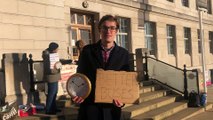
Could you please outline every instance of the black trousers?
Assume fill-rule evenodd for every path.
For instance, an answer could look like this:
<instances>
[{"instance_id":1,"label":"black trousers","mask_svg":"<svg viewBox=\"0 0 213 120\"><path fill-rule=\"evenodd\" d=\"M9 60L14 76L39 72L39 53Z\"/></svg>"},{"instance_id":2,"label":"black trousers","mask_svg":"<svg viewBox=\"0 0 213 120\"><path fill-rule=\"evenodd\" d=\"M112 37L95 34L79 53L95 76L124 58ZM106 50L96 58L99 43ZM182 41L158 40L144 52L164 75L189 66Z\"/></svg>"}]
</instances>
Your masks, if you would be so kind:
<instances>
[{"instance_id":1,"label":"black trousers","mask_svg":"<svg viewBox=\"0 0 213 120\"><path fill-rule=\"evenodd\" d=\"M114 106L116 105L105 103L95 103L93 104L81 104L80 107L78 116L78 120L120 120L121 112L121 108Z\"/></svg>"}]
</instances>

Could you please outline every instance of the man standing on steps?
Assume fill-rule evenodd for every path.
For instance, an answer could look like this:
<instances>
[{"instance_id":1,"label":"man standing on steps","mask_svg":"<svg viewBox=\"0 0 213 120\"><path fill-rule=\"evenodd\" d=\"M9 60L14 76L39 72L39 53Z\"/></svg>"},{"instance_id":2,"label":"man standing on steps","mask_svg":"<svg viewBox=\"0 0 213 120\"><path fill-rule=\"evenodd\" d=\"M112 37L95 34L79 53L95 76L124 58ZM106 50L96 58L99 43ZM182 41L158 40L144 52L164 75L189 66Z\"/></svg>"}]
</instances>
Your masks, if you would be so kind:
<instances>
[{"instance_id":1,"label":"man standing on steps","mask_svg":"<svg viewBox=\"0 0 213 120\"><path fill-rule=\"evenodd\" d=\"M78 116L78 120L120 120L121 113L121 109L124 105L125 104L121 101L114 99L113 98L113 103L94 103L95 91L96 71L99 67L105 70L128 71L130 70L129 63L129 54L127 50L123 48L118 46L114 41L119 28L119 24L117 20L114 16L110 15L106 15L101 18L98 27L101 39L97 42L97 43L85 46L81 52L78 64L77 72L85 75L89 78L92 85L92 90L89 96L84 100L83 98L76 96L72 99L75 103L79 103L80 107Z\"/></svg>"},{"instance_id":2,"label":"man standing on steps","mask_svg":"<svg viewBox=\"0 0 213 120\"><path fill-rule=\"evenodd\" d=\"M48 114L52 115L56 114L57 110L56 104L56 100L58 89L58 82L61 78L60 69L60 67L58 67L57 62L60 65L58 53L58 49L59 45L57 43L53 42L52 41L49 45L49 47L43 51L42 55L43 61L44 76L43 80L47 82L48 86L48 92L46 102L46 114Z\"/></svg>"}]
</instances>

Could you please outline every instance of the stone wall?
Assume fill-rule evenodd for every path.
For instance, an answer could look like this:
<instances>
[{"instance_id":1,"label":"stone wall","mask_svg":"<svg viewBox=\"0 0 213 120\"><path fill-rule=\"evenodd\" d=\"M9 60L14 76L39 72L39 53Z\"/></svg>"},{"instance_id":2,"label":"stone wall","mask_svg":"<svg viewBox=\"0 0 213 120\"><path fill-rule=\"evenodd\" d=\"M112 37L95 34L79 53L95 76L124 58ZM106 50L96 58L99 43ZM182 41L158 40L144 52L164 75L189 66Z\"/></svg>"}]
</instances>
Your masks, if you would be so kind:
<instances>
[{"instance_id":1,"label":"stone wall","mask_svg":"<svg viewBox=\"0 0 213 120\"><path fill-rule=\"evenodd\" d=\"M35 59L41 59L41 54L43 49L47 48L49 43L52 41L58 42L60 45L61 58L66 57L66 48L67 44L65 40L64 9L64 0L0 0L0 38L0 59L2 59L2 54L5 53L28 53L26 54L32 53Z\"/></svg>"},{"instance_id":2,"label":"stone wall","mask_svg":"<svg viewBox=\"0 0 213 120\"><path fill-rule=\"evenodd\" d=\"M89 5L87 8L82 7L82 3L86 0L78 0L78 2L75 1L77 0L65 0L65 18L66 26L69 27L70 27L71 23L70 22L70 11L75 10L87 13L91 13L93 12L98 14L99 15L97 19L95 19L95 23L97 24L99 20L103 15L110 14L121 17L129 18L130 20L130 24L131 32L130 30L131 38L132 50L131 51L129 51L134 53L136 48L140 48L144 47L144 13L143 8L144 10L144 5L140 4L139 2L135 2L131 0L91 0L87 1ZM96 32L96 38L98 41L99 37L99 36ZM70 33L68 31L66 36L69 36Z\"/></svg>"},{"instance_id":3,"label":"stone wall","mask_svg":"<svg viewBox=\"0 0 213 120\"><path fill-rule=\"evenodd\" d=\"M145 17L145 21L149 21L154 22L156 23L157 35L157 58L182 69L184 64L186 64L189 69L197 68L201 68L202 63L201 60L201 55L198 51L198 46L197 29L199 29L199 22L198 11L196 7L196 1L190 1L189 3L189 7L186 7L182 5L181 1L170 2L166 1L158 0L149 0L147 4L148 4L147 10L147 14ZM203 16L204 39L205 51L205 55L204 55L206 59L207 69L213 69L213 61L212 63L213 55L209 51L209 31L213 31L213 15L211 14L204 13ZM176 29L176 47L177 53L174 55L169 55L168 52L166 28L166 25L174 25ZM191 29L192 53L193 54L189 55L184 53L185 50L184 45L184 34L183 27L187 27ZM213 2L212 5L210 6L213 6ZM213 7L212 10L213 12Z\"/></svg>"}]
</instances>

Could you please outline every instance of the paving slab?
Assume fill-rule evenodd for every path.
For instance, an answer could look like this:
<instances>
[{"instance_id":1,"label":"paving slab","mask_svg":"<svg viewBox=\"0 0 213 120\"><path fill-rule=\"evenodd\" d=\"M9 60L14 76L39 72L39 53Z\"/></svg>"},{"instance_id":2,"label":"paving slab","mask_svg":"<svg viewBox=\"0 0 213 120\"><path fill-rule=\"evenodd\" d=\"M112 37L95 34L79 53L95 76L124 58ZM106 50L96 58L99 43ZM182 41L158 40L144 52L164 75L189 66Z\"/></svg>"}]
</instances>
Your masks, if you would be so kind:
<instances>
[{"instance_id":1,"label":"paving slab","mask_svg":"<svg viewBox=\"0 0 213 120\"><path fill-rule=\"evenodd\" d=\"M213 108L209 110L208 110L203 113L196 115L195 116L188 119L186 120L213 120L213 114L212 116L213 112Z\"/></svg>"}]
</instances>

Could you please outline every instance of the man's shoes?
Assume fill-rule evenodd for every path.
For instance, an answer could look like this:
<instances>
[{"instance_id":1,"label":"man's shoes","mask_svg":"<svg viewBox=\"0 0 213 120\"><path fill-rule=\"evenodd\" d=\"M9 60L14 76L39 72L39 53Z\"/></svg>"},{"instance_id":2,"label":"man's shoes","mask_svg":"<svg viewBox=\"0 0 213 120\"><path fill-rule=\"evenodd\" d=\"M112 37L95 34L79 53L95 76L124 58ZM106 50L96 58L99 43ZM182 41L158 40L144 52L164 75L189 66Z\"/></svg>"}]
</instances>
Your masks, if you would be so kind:
<instances>
[{"instance_id":1,"label":"man's shoes","mask_svg":"<svg viewBox=\"0 0 213 120\"><path fill-rule=\"evenodd\" d=\"M61 112L63 110L57 109L56 112Z\"/></svg>"},{"instance_id":2,"label":"man's shoes","mask_svg":"<svg viewBox=\"0 0 213 120\"><path fill-rule=\"evenodd\" d=\"M56 112L46 112L46 114L51 115L56 115Z\"/></svg>"},{"instance_id":3,"label":"man's shoes","mask_svg":"<svg viewBox=\"0 0 213 120\"><path fill-rule=\"evenodd\" d=\"M51 111L52 112L47 112L46 110L46 114L51 115L56 115L57 112L61 112L63 110L57 109L55 112Z\"/></svg>"}]
</instances>

